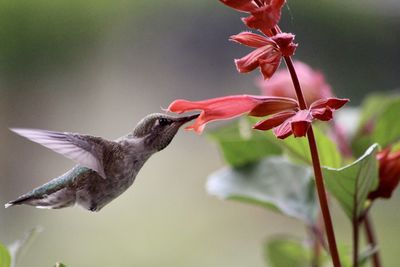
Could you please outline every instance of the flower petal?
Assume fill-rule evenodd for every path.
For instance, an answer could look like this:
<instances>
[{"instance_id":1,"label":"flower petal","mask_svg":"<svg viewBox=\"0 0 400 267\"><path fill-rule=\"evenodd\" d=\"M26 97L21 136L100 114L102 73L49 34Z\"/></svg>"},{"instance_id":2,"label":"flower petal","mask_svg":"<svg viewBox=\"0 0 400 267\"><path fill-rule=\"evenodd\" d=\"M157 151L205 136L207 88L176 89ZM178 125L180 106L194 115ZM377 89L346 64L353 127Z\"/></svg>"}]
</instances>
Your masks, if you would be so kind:
<instances>
[{"instance_id":1,"label":"flower petal","mask_svg":"<svg viewBox=\"0 0 400 267\"><path fill-rule=\"evenodd\" d=\"M291 135L292 133L292 129L290 124L288 120L287 120L273 130L275 136L280 139L284 139Z\"/></svg>"},{"instance_id":2,"label":"flower petal","mask_svg":"<svg viewBox=\"0 0 400 267\"><path fill-rule=\"evenodd\" d=\"M297 108L297 102L294 100L289 98L243 95L232 95L234 96L229 96L210 99L202 101L198 101L176 100L168 106L168 111L180 113L197 110L202 110L200 115L193 124L187 127L187 129L192 129L199 133L201 133L206 123L216 120L223 120L233 118L249 112L256 115L265 114L270 114L289 109Z\"/></svg>"},{"instance_id":3,"label":"flower petal","mask_svg":"<svg viewBox=\"0 0 400 267\"><path fill-rule=\"evenodd\" d=\"M294 55L294 53L298 45L294 43L293 42L295 36L293 34L289 33L280 33L276 35L272 37L271 37L277 44L278 45L283 56L290 56Z\"/></svg>"},{"instance_id":4,"label":"flower petal","mask_svg":"<svg viewBox=\"0 0 400 267\"><path fill-rule=\"evenodd\" d=\"M250 116L258 117L262 117L265 116L284 111L288 111L298 109L298 104L296 100L290 98L280 97L270 97L268 98L261 98L262 100L259 104L254 107L249 113Z\"/></svg>"},{"instance_id":5,"label":"flower petal","mask_svg":"<svg viewBox=\"0 0 400 267\"><path fill-rule=\"evenodd\" d=\"M281 112L274 115L267 119L266 120L260 121L253 126L254 129L266 131L278 126L284 122L284 121L293 116L296 114L294 111L284 111L286 112Z\"/></svg>"},{"instance_id":6,"label":"flower petal","mask_svg":"<svg viewBox=\"0 0 400 267\"><path fill-rule=\"evenodd\" d=\"M268 3L264 3L264 5L251 11L251 15L249 17L242 19L245 24L250 28L262 30L262 31L269 30L276 26L280 19L281 15L281 9L283 4L279 5L278 1L274 1L274 5Z\"/></svg>"},{"instance_id":7,"label":"flower petal","mask_svg":"<svg viewBox=\"0 0 400 267\"><path fill-rule=\"evenodd\" d=\"M294 116L289 119L291 126L292 131L295 137L301 137L305 136L310 125L312 121L312 117L309 111L307 110L299 110Z\"/></svg>"},{"instance_id":8,"label":"flower petal","mask_svg":"<svg viewBox=\"0 0 400 267\"><path fill-rule=\"evenodd\" d=\"M249 32L241 32L241 33L231 36L229 40L234 41L247 46L257 48L267 45L275 45L275 42L263 36Z\"/></svg>"},{"instance_id":9,"label":"flower petal","mask_svg":"<svg viewBox=\"0 0 400 267\"><path fill-rule=\"evenodd\" d=\"M235 59L236 69L237 67L238 72L242 73L246 73L251 71L255 69L259 66L259 61L260 59L264 59L270 57L270 53L275 54L276 47L275 47L271 45L267 45L256 49L250 53L243 57L239 59Z\"/></svg>"},{"instance_id":10,"label":"flower petal","mask_svg":"<svg viewBox=\"0 0 400 267\"><path fill-rule=\"evenodd\" d=\"M263 76L264 80L269 80L267 79L271 78L278 68L280 64L281 60L281 54L277 51L275 55L272 56L268 59L260 59L259 62L260 70Z\"/></svg>"},{"instance_id":11,"label":"flower petal","mask_svg":"<svg viewBox=\"0 0 400 267\"><path fill-rule=\"evenodd\" d=\"M379 182L378 187L373 191L369 193L368 198L372 200L379 198L390 198L396 188L400 182L400 151L392 152L390 147L385 149L378 153L377 158L379 162Z\"/></svg>"},{"instance_id":12,"label":"flower petal","mask_svg":"<svg viewBox=\"0 0 400 267\"><path fill-rule=\"evenodd\" d=\"M331 108L327 107L325 108L311 109L311 111L310 111L313 118L323 121L328 121L332 119L333 117L333 111Z\"/></svg>"},{"instance_id":13,"label":"flower petal","mask_svg":"<svg viewBox=\"0 0 400 267\"><path fill-rule=\"evenodd\" d=\"M257 5L251 0L220 0L220 2L230 7L243 12L249 12L257 8Z\"/></svg>"},{"instance_id":14,"label":"flower petal","mask_svg":"<svg viewBox=\"0 0 400 267\"><path fill-rule=\"evenodd\" d=\"M328 98L326 99L321 99L316 101L311 104L310 109L316 109L321 108L328 107L334 110L336 110L340 108L348 102L351 100L347 99L333 98Z\"/></svg>"}]
</instances>

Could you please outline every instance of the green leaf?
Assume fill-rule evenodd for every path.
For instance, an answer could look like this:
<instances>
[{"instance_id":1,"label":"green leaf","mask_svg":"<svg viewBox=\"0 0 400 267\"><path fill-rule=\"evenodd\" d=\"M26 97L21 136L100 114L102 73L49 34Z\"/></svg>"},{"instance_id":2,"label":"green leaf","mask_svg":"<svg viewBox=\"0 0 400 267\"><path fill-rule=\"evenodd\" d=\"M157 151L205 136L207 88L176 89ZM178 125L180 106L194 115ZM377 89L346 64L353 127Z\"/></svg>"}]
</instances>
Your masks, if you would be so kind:
<instances>
[{"instance_id":1,"label":"green leaf","mask_svg":"<svg viewBox=\"0 0 400 267\"><path fill-rule=\"evenodd\" d=\"M0 267L9 267L10 265L11 259L10 254L6 247L2 244L0 242Z\"/></svg>"},{"instance_id":2,"label":"green leaf","mask_svg":"<svg viewBox=\"0 0 400 267\"><path fill-rule=\"evenodd\" d=\"M65 267L67 266L62 263L58 262L53 266L56 267Z\"/></svg>"},{"instance_id":3,"label":"green leaf","mask_svg":"<svg viewBox=\"0 0 400 267\"><path fill-rule=\"evenodd\" d=\"M280 155L283 150L292 158L297 162L303 163L311 165L311 156L309 150L307 138L297 138L291 137L281 140L275 137L271 131L256 131L250 127L260 119L254 118L242 117L239 121L217 129L209 134L212 140L217 141L225 160L228 164L234 167L239 167L247 164L256 162L267 156ZM318 127L314 125L314 130L320 155L321 165L336 168L340 167L342 163L342 159L335 143L330 139Z\"/></svg>"},{"instance_id":4,"label":"green leaf","mask_svg":"<svg viewBox=\"0 0 400 267\"><path fill-rule=\"evenodd\" d=\"M361 116L360 117L359 126L361 126L368 122L370 119L375 117L376 115L381 113L383 109L395 99L397 98L397 96L390 94L372 94L365 98L365 99L362 104Z\"/></svg>"},{"instance_id":5,"label":"green leaf","mask_svg":"<svg viewBox=\"0 0 400 267\"><path fill-rule=\"evenodd\" d=\"M317 144L320 160L322 166L328 166L333 168L337 168L341 167L342 161L341 155L338 150L337 145L324 133L317 127L313 126L315 136ZM312 163L308 140L307 138L295 138L292 136L285 139L280 143L290 157L298 161L311 165Z\"/></svg>"},{"instance_id":6,"label":"green leaf","mask_svg":"<svg viewBox=\"0 0 400 267\"><path fill-rule=\"evenodd\" d=\"M16 267L17 263L26 251L38 234L42 231L41 227L37 226L24 234L24 235L21 239L17 240L10 245L8 247L10 252L11 258L11 267Z\"/></svg>"},{"instance_id":7,"label":"green leaf","mask_svg":"<svg viewBox=\"0 0 400 267\"><path fill-rule=\"evenodd\" d=\"M299 241L286 238L287 239L277 239L269 241L265 246L264 249L265 260L269 263L269 266L274 267L294 267L292 266L301 267L307 267L311 266L311 253L310 249L303 246Z\"/></svg>"},{"instance_id":8,"label":"green leaf","mask_svg":"<svg viewBox=\"0 0 400 267\"><path fill-rule=\"evenodd\" d=\"M400 113L400 95L396 94L381 94L370 96L363 102L361 116L359 123L357 132L353 137L351 143L355 155L361 155L372 143L378 143L383 147L400 140L400 124L396 122Z\"/></svg>"},{"instance_id":9,"label":"green leaf","mask_svg":"<svg viewBox=\"0 0 400 267\"><path fill-rule=\"evenodd\" d=\"M341 266L342 267L352 267L353 263L352 262L352 256L351 252L352 252L351 248L347 245L342 244L338 244L338 251L340 256Z\"/></svg>"},{"instance_id":10,"label":"green leaf","mask_svg":"<svg viewBox=\"0 0 400 267\"><path fill-rule=\"evenodd\" d=\"M372 134L372 138L373 142L378 142L383 148L390 144L396 142L400 140L400 123L398 123L399 118L400 114L400 98L399 98L387 105L378 118L377 118L373 133Z\"/></svg>"},{"instance_id":11,"label":"green leaf","mask_svg":"<svg viewBox=\"0 0 400 267\"><path fill-rule=\"evenodd\" d=\"M256 162L265 157L271 155L278 155L282 153L281 148L277 145L276 137L274 137L271 131L265 132L254 130L251 127L252 123L251 118L243 117L239 120L224 127L221 127L209 134L212 140L216 141L218 144L225 160L230 165L236 167L242 166L251 163Z\"/></svg>"},{"instance_id":12,"label":"green leaf","mask_svg":"<svg viewBox=\"0 0 400 267\"><path fill-rule=\"evenodd\" d=\"M268 157L258 163L239 168L224 168L210 175L207 185L207 189L210 194L215 195L223 199L230 199L253 204L259 205L298 219L310 224L314 221L318 210L313 181L311 177L311 169L302 166L294 164L282 157Z\"/></svg>"},{"instance_id":13,"label":"green leaf","mask_svg":"<svg viewBox=\"0 0 400 267\"><path fill-rule=\"evenodd\" d=\"M327 188L338 201L346 214L352 220L357 218L361 215L365 208L368 193L376 188L378 184L378 166L376 156L379 148L377 144L373 144L364 154L364 155L351 164L339 169L328 168L324 168L323 172Z\"/></svg>"}]
</instances>

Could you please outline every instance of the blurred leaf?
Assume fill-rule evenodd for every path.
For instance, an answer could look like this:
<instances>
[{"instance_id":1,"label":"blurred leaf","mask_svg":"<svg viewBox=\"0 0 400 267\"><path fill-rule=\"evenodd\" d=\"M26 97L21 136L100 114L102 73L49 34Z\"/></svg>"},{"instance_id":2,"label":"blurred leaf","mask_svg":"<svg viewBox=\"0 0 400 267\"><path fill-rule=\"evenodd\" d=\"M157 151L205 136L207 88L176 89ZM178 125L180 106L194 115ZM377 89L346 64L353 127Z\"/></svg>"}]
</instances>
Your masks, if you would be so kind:
<instances>
[{"instance_id":1,"label":"blurred leaf","mask_svg":"<svg viewBox=\"0 0 400 267\"><path fill-rule=\"evenodd\" d=\"M8 246L10 252L11 258L11 267L16 267L18 262L23 255L36 237L42 230L42 228L38 226L25 233L25 235L20 240L16 240L15 242Z\"/></svg>"},{"instance_id":2,"label":"blurred leaf","mask_svg":"<svg viewBox=\"0 0 400 267\"><path fill-rule=\"evenodd\" d=\"M387 105L377 119L372 136L372 141L379 143L383 148L390 144L396 142L400 140L400 123L398 123L399 118L400 114L400 98L399 98Z\"/></svg>"},{"instance_id":3,"label":"blurred leaf","mask_svg":"<svg viewBox=\"0 0 400 267\"><path fill-rule=\"evenodd\" d=\"M65 267L67 266L62 263L58 262L53 266L56 267Z\"/></svg>"},{"instance_id":4,"label":"blurred leaf","mask_svg":"<svg viewBox=\"0 0 400 267\"><path fill-rule=\"evenodd\" d=\"M310 249L305 247L298 241L291 239L285 238L287 239L275 239L267 243L264 247L264 253L266 261L270 264L271 267L294 267L292 266L301 267L309 267L311 264L311 253Z\"/></svg>"},{"instance_id":5,"label":"blurred leaf","mask_svg":"<svg viewBox=\"0 0 400 267\"><path fill-rule=\"evenodd\" d=\"M282 149L293 159L297 162L311 165L311 158L307 138L299 138L289 137L284 140L280 140L275 137L271 131L258 131L251 128L252 125L260 119L244 117L239 121L220 128L210 133L210 137L218 143L225 160L230 165L236 167L243 166L247 164L256 162L267 156L282 154ZM321 165L336 168L340 168L342 161L341 156L335 143L315 125L314 130L320 155Z\"/></svg>"},{"instance_id":6,"label":"blurred leaf","mask_svg":"<svg viewBox=\"0 0 400 267\"><path fill-rule=\"evenodd\" d=\"M208 134L212 139L218 143L226 163L232 166L237 167L256 162L265 157L271 155L277 155L281 154L281 148L276 144L277 140L273 135L271 131L266 132L256 131L251 128L252 122L249 118L243 117L238 121L220 128Z\"/></svg>"},{"instance_id":7,"label":"blurred leaf","mask_svg":"<svg viewBox=\"0 0 400 267\"><path fill-rule=\"evenodd\" d=\"M378 184L378 166L376 156L379 148L377 144L373 144L361 157L351 164L339 169L328 168L324 168L323 171L326 185L328 189L339 202L341 206L347 215L351 219L359 218L365 208L366 200L368 193L376 188Z\"/></svg>"},{"instance_id":8,"label":"blurred leaf","mask_svg":"<svg viewBox=\"0 0 400 267\"><path fill-rule=\"evenodd\" d=\"M253 204L259 205L298 219L310 224L315 220L318 208L315 194L314 185L311 175L311 170L303 166L296 165L281 157L268 157L258 163L239 168L224 168L210 175L207 184L208 193L215 195L223 199L230 199Z\"/></svg>"},{"instance_id":9,"label":"blurred leaf","mask_svg":"<svg viewBox=\"0 0 400 267\"><path fill-rule=\"evenodd\" d=\"M400 140L400 124L396 123L397 118L400 113L400 95L396 94L380 94L368 96L362 105L362 110L357 132L354 136L351 142L355 155L361 155L372 143L378 143L383 147Z\"/></svg>"},{"instance_id":10,"label":"blurred leaf","mask_svg":"<svg viewBox=\"0 0 400 267\"><path fill-rule=\"evenodd\" d=\"M11 259L10 258L10 254L6 247L2 244L0 242L0 267L9 267Z\"/></svg>"},{"instance_id":11,"label":"blurred leaf","mask_svg":"<svg viewBox=\"0 0 400 267\"><path fill-rule=\"evenodd\" d=\"M400 149L400 141L398 142L397 142L393 144L392 145L392 152L399 151Z\"/></svg>"},{"instance_id":12,"label":"blurred leaf","mask_svg":"<svg viewBox=\"0 0 400 267\"><path fill-rule=\"evenodd\" d=\"M349 246L341 244L339 244L338 247L338 251L340 256L341 266L342 267L352 267L353 263L352 265L351 249Z\"/></svg>"},{"instance_id":13,"label":"blurred leaf","mask_svg":"<svg viewBox=\"0 0 400 267\"><path fill-rule=\"evenodd\" d=\"M333 168L337 168L341 167L342 159L336 144L324 133L317 127L313 126L314 131L321 163L322 166L328 166ZM292 136L285 139L280 143L284 148L290 157L298 161L311 165L312 163L308 140L307 138L295 138Z\"/></svg>"},{"instance_id":14,"label":"blurred leaf","mask_svg":"<svg viewBox=\"0 0 400 267\"><path fill-rule=\"evenodd\" d=\"M387 105L393 101L393 95L385 94L371 94L366 97L361 106L361 114L359 124L359 126L366 124L369 120L375 117L376 115L381 113Z\"/></svg>"}]
</instances>

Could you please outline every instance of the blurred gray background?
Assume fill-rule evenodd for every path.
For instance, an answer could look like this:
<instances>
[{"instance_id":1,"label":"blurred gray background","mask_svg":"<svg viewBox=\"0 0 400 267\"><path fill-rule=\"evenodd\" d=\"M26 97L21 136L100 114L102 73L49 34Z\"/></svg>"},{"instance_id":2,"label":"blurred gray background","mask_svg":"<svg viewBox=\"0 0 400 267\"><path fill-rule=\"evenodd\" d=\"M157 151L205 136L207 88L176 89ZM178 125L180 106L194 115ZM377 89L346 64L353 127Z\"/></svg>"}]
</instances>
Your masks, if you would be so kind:
<instances>
[{"instance_id":1,"label":"blurred gray background","mask_svg":"<svg viewBox=\"0 0 400 267\"><path fill-rule=\"evenodd\" d=\"M22 1L0 1L0 121L0 203L4 203L62 173L75 164L61 156L9 132L7 127L29 127L94 134L113 139L128 132L146 114L159 111L176 98L201 99L237 93L259 93L253 82L257 74L242 75L236 72L232 59L245 55L249 50L228 41L228 37L245 29L239 18L243 15L224 6L215 0L196 1L180 0L153 1L149 0L119 1L92 0ZM22 236L23 232L38 224L45 228L21 262L21 266L39 267L49 266L60 259L69 266L168 266L175 267L199 266L263 267L262 244L271 235L289 232L300 237L305 235L305 228L298 222L261 209L234 202L221 201L207 194L204 189L207 175L222 166L223 162L215 145L202 135L181 131L168 149L154 156L145 165L132 188L98 213L90 213L78 208L59 210L41 210L28 207L0 208L0 241L9 243ZM280 26L283 30L295 33L299 47L295 57L323 71L338 96L351 98L352 105L357 105L369 91L395 90L399 84L400 5L398 1L289 0ZM400 233L400 195L398 191L393 200L378 202L374 210L385 266L396 266ZM337 208L334 212L334 223L338 230L338 239L350 242L350 224Z\"/></svg>"}]
</instances>

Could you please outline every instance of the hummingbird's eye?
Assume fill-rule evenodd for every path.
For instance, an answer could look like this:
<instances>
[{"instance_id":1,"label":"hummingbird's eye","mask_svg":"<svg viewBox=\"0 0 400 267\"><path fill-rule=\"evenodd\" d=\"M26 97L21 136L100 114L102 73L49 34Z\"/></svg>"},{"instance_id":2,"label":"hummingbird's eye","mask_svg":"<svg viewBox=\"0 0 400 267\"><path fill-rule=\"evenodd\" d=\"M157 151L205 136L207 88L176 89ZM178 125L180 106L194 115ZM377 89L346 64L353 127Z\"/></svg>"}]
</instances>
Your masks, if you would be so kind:
<instances>
[{"instance_id":1,"label":"hummingbird's eye","mask_svg":"<svg viewBox=\"0 0 400 267\"><path fill-rule=\"evenodd\" d=\"M171 124L171 120L164 118L159 118L158 121L159 125L162 126L166 126L170 124Z\"/></svg>"}]
</instances>

